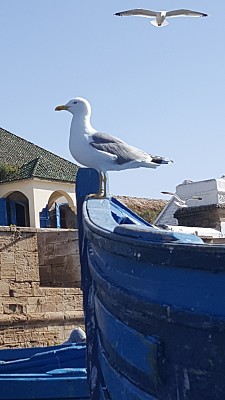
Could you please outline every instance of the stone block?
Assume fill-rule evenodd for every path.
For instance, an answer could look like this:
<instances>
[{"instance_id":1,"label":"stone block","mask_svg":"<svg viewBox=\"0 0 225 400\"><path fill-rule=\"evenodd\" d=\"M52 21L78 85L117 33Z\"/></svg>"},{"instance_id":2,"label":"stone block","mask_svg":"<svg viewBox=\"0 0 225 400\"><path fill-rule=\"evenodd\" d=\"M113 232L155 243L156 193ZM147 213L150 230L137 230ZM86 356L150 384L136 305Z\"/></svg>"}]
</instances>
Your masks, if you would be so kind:
<instances>
[{"instance_id":1,"label":"stone block","mask_svg":"<svg viewBox=\"0 0 225 400\"><path fill-rule=\"evenodd\" d=\"M83 297L78 295L75 296L71 298L68 298L64 297L63 302L65 311L74 311L72 310L81 311L83 310Z\"/></svg>"},{"instance_id":2,"label":"stone block","mask_svg":"<svg viewBox=\"0 0 225 400\"><path fill-rule=\"evenodd\" d=\"M46 245L46 249L45 254L48 255L53 255L54 253L54 244L52 243L50 243Z\"/></svg>"},{"instance_id":3,"label":"stone block","mask_svg":"<svg viewBox=\"0 0 225 400\"><path fill-rule=\"evenodd\" d=\"M0 321L1 319L1 314L3 314L3 299L1 295L0 298Z\"/></svg>"},{"instance_id":4,"label":"stone block","mask_svg":"<svg viewBox=\"0 0 225 400\"><path fill-rule=\"evenodd\" d=\"M0 315L0 325L2 329L5 326L14 326L14 329L19 324L23 323L22 324L26 323L27 319L27 316L23 314L4 314Z\"/></svg>"},{"instance_id":5,"label":"stone block","mask_svg":"<svg viewBox=\"0 0 225 400\"><path fill-rule=\"evenodd\" d=\"M47 302L49 303L42 304L41 307L41 311L42 313L51 312L55 312L59 311L57 309L57 304L53 302Z\"/></svg>"},{"instance_id":6,"label":"stone block","mask_svg":"<svg viewBox=\"0 0 225 400\"><path fill-rule=\"evenodd\" d=\"M15 343L15 339L14 332L11 328L11 330L7 329L4 333L4 342L8 344L13 343Z\"/></svg>"},{"instance_id":7,"label":"stone block","mask_svg":"<svg viewBox=\"0 0 225 400\"><path fill-rule=\"evenodd\" d=\"M9 286L10 288L9 282L8 282L1 280L0 283L0 295L5 297L6 295L8 298L9 294Z\"/></svg>"},{"instance_id":8,"label":"stone block","mask_svg":"<svg viewBox=\"0 0 225 400\"><path fill-rule=\"evenodd\" d=\"M60 266L53 265L52 268L52 278L55 282L60 283L64 283L68 281L68 272L64 265L60 265Z\"/></svg>"},{"instance_id":9,"label":"stone block","mask_svg":"<svg viewBox=\"0 0 225 400\"><path fill-rule=\"evenodd\" d=\"M25 308L23 304L20 304L16 302L15 303L7 304L3 304L3 313L6 314L24 314L25 312Z\"/></svg>"},{"instance_id":10,"label":"stone block","mask_svg":"<svg viewBox=\"0 0 225 400\"><path fill-rule=\"evenodd\" d=\"M45 313L46 317L47 318L49 322L54 322L55 325L56 321L59 325L60 324L64 321L64 313L62 312L54 312L50 311ZM49 323L48 326L50 325Z\"/></svg>"},{"instance_id":11,"label":"stone block","mask_svg":"<svg viewBox=\"0 0 225 400\"><path fill-rule=\"evenodd\" d=\"M40 281L39 272L38 260L37 255L36 253L31 254L31 253L26 252L24 253L16 253L16 267L17 265L16 272L16 280L17 282L30 281Z\"/></svg>"},{"instance_id":12,"label":"stone block","mask_svg":"<svg viewBox=\"0 0 225 400\"><path fill-rule=\"evenodd\" d=\"M67 241L68 239L68 235L67 231L64 231L60 232L59 230L55 231L53 231L49 230L48 232L44 232L43 234L45 237L45 244L54 243L58 241L62 242L63 241ZM40 233L39 234L40 236Z\"/></svg>"},{"instance_id":13,"label":"stone block","mask_svg":"<svg viewBox=\"0 0 225 400\"><path fill-rule=\"evenodd\" d=\"M30 235L27 241L27 251L34 252L38 252L38 246L37 239L37 235L32 234L32 236Z\"/></svg>"},{"instance_id":14,"label":"stone block","mask_svg":"<svg viewBox=\"0 0 225 400\"><path fill-rule=\"evenodd\" d=\"M65 322L69 322L72 323L72 321L77 321L76 324L77 322L80 326L81 321L84 325L84 318L83 311L74 310L72 311L66 311L64 312L64 316Z\"/></svg>"},{"instance_id":15,"label":"stone block","mask_svg":"<svg viewBox=\"0 0 225 400\"><path fill-rule=\"evenodd\" d=\"M46 313L38 312L33 312L35 313L31 313L27 314L27 320L31 329L35 329L33 328L38 324L42 324L42 326L49 323L49 321L48 317Z\"/></svg>"},{"instance_id":16,"label":"stone block","mask_svg":"<svg viewBox=\"0 0 225 400\"><path fill-rule=\"evenodd\" d=\"M45 256L44 259L44 265L55 265L53 266L60 265L64 265L65 261L65 256L59 255L54 255L52 256Z\"/></svg>"},{"instance_id":17,"label":"stone block","mask_svg":"<svg viewBox=\"0 0 225 400\"><path fill-rule=\"evenodd\" d=\"M5 249L10 248L13 246L13 239L11 235L11 234L9 235L8 236L6 232L0 232L0 246L1 250Z\"/></svg>"},{"instance_id":18,"label":"stone block","mask_svg":"<svg viewBox=\"0 0 225 400\"><path fill-rule=\"evenodd\" d=\"M74 281L72 282L80 282L81 280L81 270L79 260L79 255L78 257L73 255L68 255L66 256L65 257L65 264L68 270L70 270L71 275L73 276L72 280Z\"/></svg>"},{"instance_id":19,"label":"stone block","mask_svg":"<svg viewBox=\"0 0 225 400\"><path fill-rule=\"evenodd\" d=\"M68 240L68 230L59 230L56 235L56 240L54 241L59 242L67 242Z\"/></svg>"},{"instance_id":20,"label":"stone block","mask_svg":"<svg viewBox=\"0 0 225 400\"><path fill-rule=\"evenodd\" d=\"M9 295L10 293L10 297L28 297L32 296L32 290L31 283L27 282L22 282L18 283L14 282L10 282L9 288L10 290Z\"/></svg>"},{"instance_id":21,"label":"stone block","mask_svg":"<svg viewBox=\"0 0 225 400\"><path fill-rule=\"evenodd\" d=\"M46 292L46 289L45 288L41 288L39 282L31 282L32 292L32 296L44 296Z\"/></svg>"},{"instance_id":22,"label":"stone block","mask_svg":"<svg viewBox=\"0 0 225 400\"><path fill-rule=\"evenodd\" d=\"M50 304L48 303L52 302L57 305L58 304L62 304L63 300L63 296L59 294L56 293L54 296L46 296L45 299L45 303Z\"/></svg>"},{"instance_id":23,"label":"stone block","mask_svg":"<svg viewBox=\"0 0 225 400\"><path fill-rule=\"evenodd\" d=\"M65 243L61 242L55 243L54 248L55 255L65 256L67 255L71 255L75 253L75 247L73 241Z\"/></svg>"},{"instance_id":24,"label":"stone block","mask_svg":"<svg viewBox=\"0 0 225 400\"><path fill-rule=\"evenodd\" d=\"M27 300L27 304L32 305L40 305L45 303L46 301L46 297L44 296L40 297L29 297Z\"/></svg>"},{"instance_id":25,"label":"stone block","mask_svg":"<svg viewBox=\"0 0 225 400\"><path fill-rule=\"evenodd\" d=\"M14 281L16 278L16 269L14 265L12 264L5 264L5 265L1 267L1 278L2 280L9 279Z\"/></svg>"},{"instance_id":26,"label":"stone block","mask_svg":"<svg viewBox=\"0 0 225 400\"><path fill-rule=\"evenodd\" d=\"M26 306L27 312L27 314L35 314L41 312L42 308L41 310L41 305L40 305L36 303L37 304L29 304Z\"/></svg>"},{"instance_id":27,"label":"stone block","mask_svg":"<svg viewBox=\"0 0 225 400\"><path fill-rule=\"evenodd\" d=\"M27 303L27 297L25 296L26 297L21 297L17 299L16 297L6 297L8 298L3 297L3 303L6 304L6 303L10 304L14 304L16 301L16 303L26 305Z\"/></svg>"},{"instance_id":28,"label":"stone block","mask_svg":"<svg viewBox=\"0 0 225 400\"><path fill-rule=\"evenodd\" d=\"M63 290L63 294L66 295L82 295L82 290L79 288L64 288Z\"/></svg>"},{"instance_id":29,"label":"stone block","mask_svg":"<svg viewBox=\"0 0 225 400\"><path fill-rule=\"evenodd\" d=\"M32 239L27 235L21 232L20 233L21 237L15 241L14 247L15 251L37 251L37 245L35 246Z\"/></svg>"},{"instance_id":30,"label":"stone block","mask_svg":"<svg viewBox=\"0 0 225 400\"><path fill-rule=\"evenodd\" d=\"M56 310L58 312L63 312L64 310L64 305L61 301L61 303L57 303Z\"/></svg>"},{"instance_id":31,"label":"stone block","mask_svg":"<svg viewBox=\"0 0 225 400\"><path fill-rule=\"evenodd\" d=\"M4 333L2 332L0 332L0 346L2 347L4 344Z\"/></svg>"},{"instance_id":32,"label":"stone block","mask_svg":"<svg viewBox=\"0 0 225 400\"><path fill-rule=\"evenodd\" d=\"M32 332L31 330L24 329L20 331L14 331L14 337L15 343L20 343L22 344L30 341L31 340L31 336Z\"/></svg>"},{"instance_id":33,"label":"stone block","mask_svg":"<svg viewBox=\"0 0 225 400\"><path fill-rule=\"evenodd\" d=\"M7 264L7 265L11 264L15 264L15 255L14 251L2 251L1 254L1 264Z\"/></svg>"},{"instance_id":34,"label":"stone block","mask_svg":"<svg viewBox=\"0 0 225 400\"><path fill-rule=\"evenodd\" d=\"M68 240L71 241L78 241L78 231L77 229L75 230L69 230L68 233Z\"/></svg>"},{"instance_id":35,"label":"stone block","mask_svg":"<svg viewBox=\"0 0 225 400\"><path fill-rule=\"evenodd\" d=\"M37 234L37 238L38 248L43 247L41 246L45 247L46 245L46 232L42 230L40 231L38 231Z\"/></svg>"},{"instance_id":36,"label":"stone block","mask_svg":"<svg viewBox=\"0 0 225 400\"><path fill-rule=\"evenodd\" d=\"M51 266L43 265L39 267L40 281L40 285L46 285L46 284L50 285L52 281L52 277Z\"/></svg>"},{"instance_id":37,"label":"stone block","mask_svg":"<svg viewBox=\"0 0 225 400\"><path fill-rule=\"evenodd\" d=\"M54 333L51 335L47 329L47 327L43 327L40 329L32 330L31 335L31 341L37 341L49 339L52 337L50 336L54 336Z\"/></svg>"},{"instance_id":38,"label":"stone block","mask_svg":"<svg viewBox=\"0 0 225 400\"><path fill-rule=\"evenodd\" d=\"M44 290L45 296L54 296L59 294L63 294L63 289L59 288L56 288L50 287L49 288L45 288L41 289Z\"/></svg>"}]
</instances>

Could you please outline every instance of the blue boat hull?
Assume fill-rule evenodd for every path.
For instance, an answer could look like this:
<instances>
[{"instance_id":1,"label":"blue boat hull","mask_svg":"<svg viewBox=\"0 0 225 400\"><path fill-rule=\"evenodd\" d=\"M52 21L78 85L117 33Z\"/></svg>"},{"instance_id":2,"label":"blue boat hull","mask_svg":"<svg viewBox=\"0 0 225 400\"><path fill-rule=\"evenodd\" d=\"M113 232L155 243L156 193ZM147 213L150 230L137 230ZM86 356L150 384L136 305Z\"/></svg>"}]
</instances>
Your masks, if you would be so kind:
<instances>
[{"instance_id":1,"label":"blue boat hull","mask_svg":"<svg viewBox=\"0 0 225 400\"><path fill-rule=\"evenodd\" d=\"M0 389L1 387L0 399L5 400L44 400L42 399L51 400L89 400L89 393L87 384L86 371L85 369L73 369L69 370L64 369L60 370L54 370L44 374L39 373L33 374L0 374Z\"/></svg>"},{"instance_id":2,"label":"blue boat hull","mask_svg":"<svg viewBox=\"0 0 225 400\"><path fill-rule=\"evenodd\" d=\"M225 400L225 382L223 374L225 363L224 351L225 345L225 246L206 245L194 235L177 234L160 230L150 227L122 205L112 199L85 199L85 195L97 192L99 181L96 171L80 169L77 178L77 193L79 233L87 340L87 362L91 399L130 400Z\"/></svg>"},{"instance_id":3,"label":"blue boat hull","mask_svg":"<svg viewBox=\"0 0 225 400\"><path fill-rule=\"evenodd\" d=\"M0 400L40 400L44 399L51 400L89 400L89 391L87 382L86 361L86 345L63 345L50 347L4 350L0 350Z\"/></svg>"}]
</instances>

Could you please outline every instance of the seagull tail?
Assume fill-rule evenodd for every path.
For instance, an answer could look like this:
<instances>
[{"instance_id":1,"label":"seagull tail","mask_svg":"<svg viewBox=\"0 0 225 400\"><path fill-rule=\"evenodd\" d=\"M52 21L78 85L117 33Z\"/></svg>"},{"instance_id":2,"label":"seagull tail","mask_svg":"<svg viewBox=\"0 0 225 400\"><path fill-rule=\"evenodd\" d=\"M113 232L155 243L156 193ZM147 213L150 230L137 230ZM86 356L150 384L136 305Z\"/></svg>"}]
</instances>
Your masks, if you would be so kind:
<instances>
[{"instance_id":1,"label":"seagull tail","mask_svg":"<svg viewBox=\"0 0 225 400\"><path fill-rule=\"evenodd\" d=\"M152 162L159 165L164 164L169 164L174 162L171 159L158 156L151 156L152 158Z\"/></svg>"},{"instance_id":2,"label":"seagull tail","mask_svg":"<svg viewBox=\"0 0 225 400\"><path fill-rule=\"evenodd\" d=\"M164 20L161 24L162 25L158 25L157 21L155 20L149 22L151 23L151 24L157 27L161 27L165 26L169 24L168 22Z\"/></svg>"}]
</instances>

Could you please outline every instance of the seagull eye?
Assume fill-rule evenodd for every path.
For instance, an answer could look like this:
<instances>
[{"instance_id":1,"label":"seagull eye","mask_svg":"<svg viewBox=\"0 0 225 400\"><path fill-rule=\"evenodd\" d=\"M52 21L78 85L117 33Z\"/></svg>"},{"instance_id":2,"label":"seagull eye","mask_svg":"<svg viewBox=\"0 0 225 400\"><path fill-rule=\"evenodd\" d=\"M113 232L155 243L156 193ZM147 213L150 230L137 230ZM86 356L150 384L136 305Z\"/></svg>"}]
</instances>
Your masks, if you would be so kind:
<instances>
[{"instance_id":1,"label":"seagull eye","mask_svg":"<svg viewBox=\"0 0 225 400\"><path fill-rule=\"evenodd\" d=\"M77 101L74 101L73 104L77 104Z\"/></svg>"}]
</instances>

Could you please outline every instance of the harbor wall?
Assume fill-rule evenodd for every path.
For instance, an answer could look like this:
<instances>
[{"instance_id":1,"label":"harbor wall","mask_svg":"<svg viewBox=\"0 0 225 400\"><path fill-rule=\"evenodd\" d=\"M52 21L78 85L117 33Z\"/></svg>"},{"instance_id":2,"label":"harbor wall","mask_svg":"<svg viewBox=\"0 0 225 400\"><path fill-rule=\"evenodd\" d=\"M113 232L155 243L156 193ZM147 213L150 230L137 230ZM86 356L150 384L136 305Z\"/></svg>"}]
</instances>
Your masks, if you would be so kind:
<instances>
[{"instance_id":1,"label":"harbor wall","mask_svg":"<svg viewBox=\"0 0 225 400\"><path fill-rule=\"evenodd\" d=\"M82 293L80 287L80 271L77 230L40 229L28 228L19 228L13 227L0 227L0 348L25 347L42 346L59 344L68 338L70 332L74 327L83 325Z\"/></svg>"}]
</instances>

